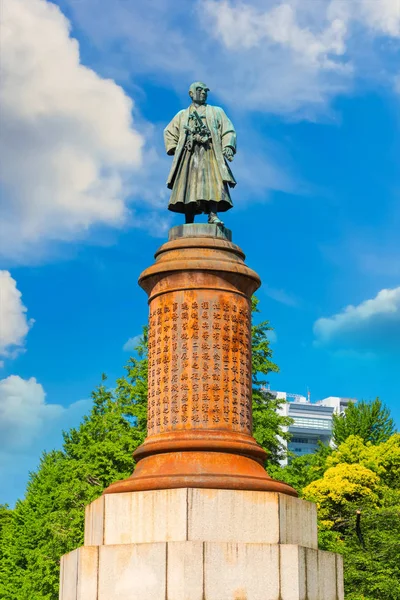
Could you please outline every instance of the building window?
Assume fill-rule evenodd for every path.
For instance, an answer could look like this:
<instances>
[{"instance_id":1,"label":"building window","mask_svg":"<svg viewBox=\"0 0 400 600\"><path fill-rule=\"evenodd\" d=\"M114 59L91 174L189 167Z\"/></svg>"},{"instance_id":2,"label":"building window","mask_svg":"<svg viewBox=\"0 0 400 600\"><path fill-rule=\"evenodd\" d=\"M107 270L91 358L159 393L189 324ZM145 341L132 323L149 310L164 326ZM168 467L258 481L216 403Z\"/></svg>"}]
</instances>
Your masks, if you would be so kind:
<instances>
[{"instance_id":1,"label":"building window","mask_svg":"<svg viewBox=\"0 0 400 600\"><path fill-rule=\"evenodd\" d=\"M293 417L294 422L290 427L296 427L314 429L324 429L331 430L331 421L326 419L313 418L301 417Z\"/></svg>"}]
</instances>

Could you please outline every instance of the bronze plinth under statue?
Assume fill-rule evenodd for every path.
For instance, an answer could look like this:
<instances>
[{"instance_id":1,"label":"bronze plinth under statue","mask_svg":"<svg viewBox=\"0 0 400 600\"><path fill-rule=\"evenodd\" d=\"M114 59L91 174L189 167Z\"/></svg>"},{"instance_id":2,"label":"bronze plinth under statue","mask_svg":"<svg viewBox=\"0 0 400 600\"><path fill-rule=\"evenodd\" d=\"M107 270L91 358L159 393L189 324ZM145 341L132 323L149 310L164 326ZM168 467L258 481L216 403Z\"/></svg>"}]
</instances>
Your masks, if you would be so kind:
<instances>
[{"instance_id":1,"label":"bronze plinth under statue","mask_svg":"<svg viewBox=\"0 0 400 600\"><path fill-rule=\"evenodd\" d=\"M215 225L175 226L170 232L169 241L156 252L156 263L141 274L139 282L149 297L149 346L148 435L145 441L133 454L138 466L129 479L112 484L104 493L111 493L187 487L274 491L297 496L294 489L270 478L264 468L266 453L252 437L251 317L251 296L260 285L259 275L245 265L242 250L230 241L230 232Z\"/></svg>"}]
</instances>

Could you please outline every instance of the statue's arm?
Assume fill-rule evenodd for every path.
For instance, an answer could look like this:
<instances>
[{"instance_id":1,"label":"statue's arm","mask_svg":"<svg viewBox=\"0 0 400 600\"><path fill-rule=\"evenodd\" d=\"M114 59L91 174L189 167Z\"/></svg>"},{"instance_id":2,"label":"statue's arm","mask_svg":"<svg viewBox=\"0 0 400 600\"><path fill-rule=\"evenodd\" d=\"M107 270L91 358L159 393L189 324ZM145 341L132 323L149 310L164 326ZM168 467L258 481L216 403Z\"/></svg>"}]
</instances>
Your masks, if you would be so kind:
<instances>
[{"instance_id":1,"label":"statue's arm","mask_svg":"<svg viewBox=\"0 0 400 600\"><path fill-rule=\"evenodd\" d=\"M227 116L223 110L224 109L220 109L221 125L221 142L223 150L228 147L232 149L233 153L236 153L236 132L232 122Z\"/></svg>"},{"instance_id":2,"label":"statue's arm","mask_svg":"<svg viewBox=\"0 0 400 600\"><path fill-rule=\"evenodd\" d=\"M178 142L180 133L179 120L178 113L167 126L164 131L164 140L166 151L168 155L174 155Z\"/></svg>"}]
</instances>

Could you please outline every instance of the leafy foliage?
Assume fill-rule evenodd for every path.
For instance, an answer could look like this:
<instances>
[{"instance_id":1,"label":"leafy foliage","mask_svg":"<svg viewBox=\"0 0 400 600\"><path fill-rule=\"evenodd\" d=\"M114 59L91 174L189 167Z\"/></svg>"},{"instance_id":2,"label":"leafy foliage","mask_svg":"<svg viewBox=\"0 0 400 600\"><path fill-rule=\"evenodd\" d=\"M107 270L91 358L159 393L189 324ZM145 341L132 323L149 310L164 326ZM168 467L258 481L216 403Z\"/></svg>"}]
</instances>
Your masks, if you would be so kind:
<instances>
[{"instance_id":1,"label":"leafy foliage","mask_svg":"<svg viewBox=\"0 0 400 600\"><path fill-rule=\"evenodd\" d=\"M271 372L275 373L279 372L279 368L272 360L272 352L268 338L268 331L272 330L267 320L252 325L252 367L253 389L252 407L253 413L253 434L256 440L268 453L268 461L267 468L279 465L279 461L285 456L286 448L282 441L289 441L290 435L286 430L293 420L279 413L279 409L285 400L276 398L265 390L266 380L260 379L260 375L266 376ZM252 314L259 312L258 306L259 300L253 295L252 300Z\"/></svg>"},{"instance_id":2,"label":"leafy foliage","mask_svg":"<svg viewBox=\"0 0 400 600\"><path fill-rule=\"evenodd\" d=\"M56 600L58 596L59 564L60 557L83 543L84 510L86 505L99 496L110 483L129 476L133 469L132 451L144 440L146 429L146 405L147 363L145 346L146 334L145 329L142 342L138 349L139 357L130 359L126 367L127 375L119 380L114 391L106 387L106 376L102 377L102 383L92 394L93 406L90 414L83 421L79 427L64 434L63 450L44 454L37 472L31 475L24 501L19 501L4 525L0 541L0 598L7 600Z\"/></svg>"},{"instance_id":3,"label":"leafy foliage","mask_svg":"<svg viewBox=\"0 0 400 600\"><path fill-rule=\"evenodd\" d=\"M320 443L318 449L313 453L295 457L291 459L288 465L283 467L279 466L268 466L268 473L273 477L284 481L294 488L302 498L304 488L314 481L320 479L323 475L327 467L327 458L332 454L332 447Z\"/></svg>"},{"instance_id":4,"label":"leafy foliage","mask_svg":"<svg viewBox=\"0 0 400 600\"><path fill-rule=\"evenodd\" d=\"M319 542L322 549L339 552L344 555L346 600L400 600L400 491L400 434L395 434L383 443L375 445L356 436L351 436L326 458L326 469L323 476L306 487L303 491L304 498L317 502L319 519Z\"/></svg>"},{"instance_id":5,"label":"leafy foliage","mask_svg":"<svg viewBox=\"0 0 400 600\"><path fill-rule=\"evenodd\" d=\"M333 416L333 440L336 446L342 443L351 435L355 435L361 437L364 441L378 444L387 441L394 432L394 423L390 415L389 409L383 405L378 397L372 402L368 402L362 401L358 403L350 403L343 414Z\"/></svg>"}]
</instances>

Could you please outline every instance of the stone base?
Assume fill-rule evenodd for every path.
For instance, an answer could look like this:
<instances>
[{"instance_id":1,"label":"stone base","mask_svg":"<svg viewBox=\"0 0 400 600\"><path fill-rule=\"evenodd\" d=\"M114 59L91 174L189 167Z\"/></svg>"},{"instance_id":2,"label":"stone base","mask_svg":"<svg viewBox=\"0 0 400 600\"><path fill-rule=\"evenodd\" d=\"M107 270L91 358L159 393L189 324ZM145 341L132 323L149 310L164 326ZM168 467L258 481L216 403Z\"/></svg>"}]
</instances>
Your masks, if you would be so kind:
<instances>
[{"instance_id":1,"label":"stone base","mask_svg":"<svg viewBox=\"0 0 400 600\"><path fill-rule=\"evenodd\" d=\"M127 544L104 546L85 546L64 556L62 562L60 600L343 600L343 561L339 555L294 545L234 543L222 542L159 542L146 544Z\"/></svg>"},{"instance_id":2,"label":"stone base","mask_svg":"<svg viewBox=\"0 0 400 600\"><path fill-rule=\"evenodd\" d=\"M317 516L315 504L283 494L237 490L226 490L186 488L179 489L146 491L103 495L86 507L84 542L86 546L142 543L170 541L211 541L279 544L297 544L317 550Z\"/></svg>"},{"instance_id":3,"label":"stone base","mask_svg":"<svg viewBox=\"0 0 400 600\"><path fill-rule=\"evenodd\" d=\"M317 550L316 506L312 503L283 494L248 491L183 488L103 495L86 508L84 546L62 557L60 600L343 600L343 567L341 556Z\"/></svg>"}]
</instances>

